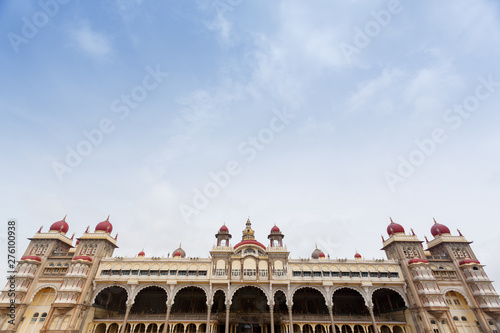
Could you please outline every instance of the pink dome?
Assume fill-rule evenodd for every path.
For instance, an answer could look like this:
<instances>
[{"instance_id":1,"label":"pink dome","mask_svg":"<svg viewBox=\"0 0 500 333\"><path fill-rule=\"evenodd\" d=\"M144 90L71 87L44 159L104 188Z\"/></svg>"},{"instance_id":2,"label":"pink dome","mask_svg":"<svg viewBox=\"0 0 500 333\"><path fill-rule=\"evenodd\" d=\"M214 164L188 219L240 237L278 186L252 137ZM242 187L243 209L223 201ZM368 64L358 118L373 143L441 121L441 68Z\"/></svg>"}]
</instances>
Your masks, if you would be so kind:
<instances>
[{"instance_id":1,"label":"pink dome","mask_svg":"<svg viewBox=\"0 0 500 333\"><path fill-rule=\"evenodd\" d=\"M392 222L390 224L387 228L387 232L389 236L392 236L394 234L404 234L405 232L404 228L399 224L394 222L393 221L391 217L390 221Z\"/></svg>"},{"instance_id":2,"label":"pink dome","mask_svg":"<svg viewBox=\"0 0 500 333\"><path fill-rule=\"evenodd\" d=\"M274 225L271 230L271 233L276 232L280 232L280 229L275 225Z\"/></svg>"},{"instance_id":3,"label":"pink dome","mask_svg":"<svg viewBox=\"0 0 500 333\"><path fill-rule=\"evenodd\" d=\"M181 252L177 251L178 252L175 252L173 256L176 257L181 257L182 256Z\"/></svg>"},{"instance_id":4,"label":"pink dome","mask_svg":"<svg viewBox=\"0 0 500 333\"><path fill-rule=\"evenodd\" d=\"M139 258L140 257L144 257L145 256L145 252L143 251L142 251L138 253Z\"/></svg>"},{"instance_id":5,"label":"pink dome","mask_svg":"<svg viewBox=\"0 0 500 333\"><path fill-rule=\"evenodd\" d=\"M358 253L357 253L354 255L355 259L360 259L363 257Z\"/></svg>"},{"instance_id":6,"label":"pink dome","mask_svg":"<svg viewBox=\"0 0 500 333\"><path fill-rule=\"evenodd\" d=\"M111 233L113 229L113 227L111 223L109 221L109 215L108 217L105 221L98 223L95 229L95 232L102 232Z\"/></svg>"},{"instance_id":7,"label":"pink dome","mask_svg":"<svg viewBox=\"0 0 500 333\"><path fill-rule=\"evenodd\" d=\"M449 228L442 224L436 222L435 218L434 220L434 224L431 228L431 234L435 237L439 236L440 235L450 235L451 233L449 229Z\"/></svg>"},{"instance_id":8,"label":"pink dome","mask_svg":"<svg viewBox=\"0 0 500 333\"><path fill-rule=\"evenodd\" d=\"M68 224L65 220L66 216L60 221L56 222L52 224L49 230L50 231L63 232L61 233L66 234L67 233L69 229L69 225Z\"/></svg>"},{"instance_id":9,"label":"pink dome","mask_svg":"<svg viewBox=\"0 0 500 333\"><path fill-rule=\"evenodd\" d=\"M219 232L227 232L229 231L226 225L224 224L219 230Z\"/></svg>"},{"instance_id":10,"label":"pink dome","mask_svg":"<svg viewBox=\"0 0 500 333\"><path fill-rule=\"evenodd\" d=\"M236 249L236 248L240 247L240 246L249 244L256 245L266 250L266 247L261 243L255 240L243 240L234 246L235 251Z\"/></svg>"}]
</instances>

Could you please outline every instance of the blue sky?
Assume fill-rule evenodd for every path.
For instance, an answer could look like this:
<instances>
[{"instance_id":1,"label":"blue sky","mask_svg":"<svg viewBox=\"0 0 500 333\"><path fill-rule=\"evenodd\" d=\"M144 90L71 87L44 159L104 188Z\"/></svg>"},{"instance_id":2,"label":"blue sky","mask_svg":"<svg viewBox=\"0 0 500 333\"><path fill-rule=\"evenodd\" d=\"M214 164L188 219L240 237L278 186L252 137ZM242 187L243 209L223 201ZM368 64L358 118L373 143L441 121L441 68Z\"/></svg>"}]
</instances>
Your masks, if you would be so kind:
<instances>
[{"instance_id":1,"label":"blue sky","mask_svg":"<svg viewBox=\"0 0 500 333\"><path fill-rule=\"evenodd\" d=\"M468 239L493 280L499 280L499 167L500 47L499 2L493 1L414 2L404 1L293 1L200 0L196 1L93 1L48 1L4 2L0 7L0 74L0 87L1 219L17 218L19 225L19 250L26 248L26 238L68 214L69 234L81 235L89 224L92 228L109 214L115 230L119 233L117 254L132 256L144 248L147 255L161 256L173 251L181 243L189 256L207 256L219 227L225 222L233 235L233 245L240 239L245 220L250 216L258 239L265 243L270 228L276 223L286 235L285 242L294 257L308 257L317 245L333 257L352 257L356 249L367 258L382 258L380 234L384 234L390 216L423 239L430 236L433 216L456 233L458 227Z\"/></svg>"}]
</instances>

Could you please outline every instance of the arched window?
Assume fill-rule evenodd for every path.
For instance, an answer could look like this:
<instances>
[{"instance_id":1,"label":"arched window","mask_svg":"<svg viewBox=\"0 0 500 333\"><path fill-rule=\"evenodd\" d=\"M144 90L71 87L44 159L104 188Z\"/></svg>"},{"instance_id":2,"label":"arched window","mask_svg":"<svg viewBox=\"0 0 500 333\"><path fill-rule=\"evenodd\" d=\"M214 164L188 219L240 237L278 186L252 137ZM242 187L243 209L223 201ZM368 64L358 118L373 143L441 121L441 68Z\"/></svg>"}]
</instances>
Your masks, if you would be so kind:
<instances>
[{"instance_id":1,"label":"arched window","mask_svg":"<svg viewBox=\"0 0 500 333\"><path fill-rule=\"evenodd\" d=\"M453 318L454 321L459 321L459 318L455 316Z\"/></svg>"},{"instance_id":2,"label":"arched window","mask_svg":"<svg viewBox=\"0 0 500 333\"><path fill-rule=\"evenodd\" d=\"M436 321L435 320L431 320L431 324L435 325L436 323Z\"/></svg>"},{"instance_id":3,"label":"arched window","mask_svg":"<svg viewBox=\"0 0 500 333\"><path fill-rule=\"evenodd\" d=\"M467 321L467 318L464 316L462 316L461 319L463 321Z\"/></svg>"},{"instance_id":4,"label":"arched window","mask_svg":"<svg viewBox=\"0 0 500 333\"><path fill-rule=\"evenodd\" d=\"M35 313L31 319L31 323L32 323L36 322L39 316L39 313Z\"/></svg>"},{"instance_id":5,"label":"arched window","mask_svg":"<svg viewBox=\"0 0 500 333\"><path fill-rule=\"evenodd\" d=\"M47 316L47 313L43 313L40 318L39 322L44 322Z\"/></svg>"}]
</instances>

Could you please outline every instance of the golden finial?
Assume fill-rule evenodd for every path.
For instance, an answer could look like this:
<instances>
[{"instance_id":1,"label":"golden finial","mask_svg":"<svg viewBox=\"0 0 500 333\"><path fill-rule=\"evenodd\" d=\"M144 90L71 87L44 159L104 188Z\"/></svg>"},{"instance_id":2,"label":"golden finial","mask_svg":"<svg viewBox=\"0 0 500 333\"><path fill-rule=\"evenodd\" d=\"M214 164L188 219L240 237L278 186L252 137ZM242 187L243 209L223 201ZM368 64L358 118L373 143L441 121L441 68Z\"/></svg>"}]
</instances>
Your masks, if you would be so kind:
<instances>
[{"instance_id":1,"label":"golden finial","mask_svg":"<svg viewBox=\"0 0 500 333\"><path fill-rule=\"evenodd\" d=\"M65 220L67 216L67 213L62 220L62 221L66 221Z\"/></svg>"},{"instance_id":2,"label":"golden finial","mask_svg":"<svg viewBox=\"0 0 500 333\"><path fill-rule=\"evenodd\" d=\"M110 215L108 215L108 218L107 216L106 221L110 222L109 221Z\"/></svg>"}]
</instances>

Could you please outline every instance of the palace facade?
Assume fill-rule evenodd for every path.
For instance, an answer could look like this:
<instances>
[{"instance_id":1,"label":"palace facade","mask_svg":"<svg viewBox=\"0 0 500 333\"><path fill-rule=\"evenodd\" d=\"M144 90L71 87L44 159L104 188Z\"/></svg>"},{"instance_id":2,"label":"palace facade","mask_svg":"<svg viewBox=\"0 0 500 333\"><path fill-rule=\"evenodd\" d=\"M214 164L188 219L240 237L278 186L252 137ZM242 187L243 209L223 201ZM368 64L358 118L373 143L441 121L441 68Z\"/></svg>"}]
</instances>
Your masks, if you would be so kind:
<instances>
[{"instance_id":1,"label":"palace facade","mask_svg":"<svg viewBox=\"0 0 500 333\"><path fill-rule=\"evenodd\" d=\"M108 218L75 240L67 236L69 226L65 219L54 223L46 233L41 229L32 237L23 257L19 260L13 284L9 282L0 296L0 332L105 333L341 333L428 333L500 332L500 300L484 269L470 246L470 242L460 232L453 236L447 226L434 222L430 230L434 238L423 242L412 231L408 235L402 226L391 221L387 228L388 238L382 240L387 259L369 260L356 253L352 259L332 259L316 248L309 259L292 259L283 241L284 235L276 225L271 228L266 246L255 238L250 219L246 222L241 241L232 247L230 230L224 224L216 234L216 242L207 258L188 257L181 246L165 257L149 257L142 251L132 258L112 256L117 244L117 236L112 236L113 227Z\"/></svg>"}]
</instances>

